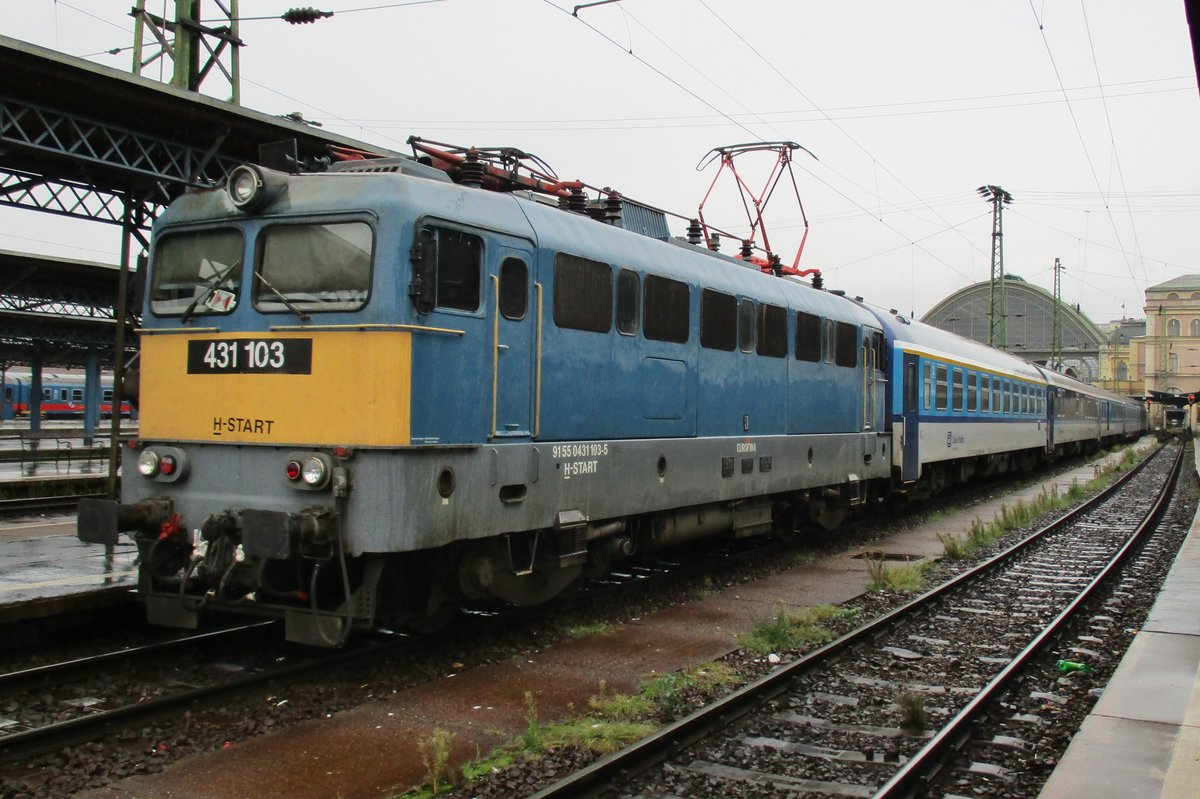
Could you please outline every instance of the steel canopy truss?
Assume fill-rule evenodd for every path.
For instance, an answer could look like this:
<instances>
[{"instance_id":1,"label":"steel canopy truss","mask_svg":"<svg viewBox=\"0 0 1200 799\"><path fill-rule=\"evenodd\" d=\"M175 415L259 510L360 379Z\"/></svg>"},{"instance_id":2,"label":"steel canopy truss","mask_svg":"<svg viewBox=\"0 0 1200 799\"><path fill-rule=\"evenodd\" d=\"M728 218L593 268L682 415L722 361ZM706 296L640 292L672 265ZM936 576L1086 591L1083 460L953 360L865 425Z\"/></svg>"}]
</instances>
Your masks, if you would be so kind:
<instances>
[{"instance_id":1,"label":"steel canopy truss","mask_svg":"<svg viewBox=\"0 0 1200 799\"><path fill-rule=\"evenodd\" d=\"M41 314L20 314L0 311L0 361L8 363L27 363L31 352L40 351L46 363L64 366L83 366L90 355L98 356L102 366L112 368L114 354L113 343L116 324L113 320L104 321L66 320ZM124 347L126 360L136 354L136 345Z\"/></svg>"},{"instance_id":2,"label":"steel canopy truss","mask_svg":"<svg viewBox=\"0 0 1200 799\"><path fill-rule=\"evenodd\" d=\"M100 296L93 293L76 291L70 285L60 285L57 292L52 288L43 286L29 287L21 284L16 292L7 285L0 285L0 312L5 311L48 314L60 317L113 320L115 316L112 295Z\"/></svg>"},{"instance_id":3,"label":"steel canopy truss","mask_svg":"<svg viewBox=\"0 0 1200 799\"><path fill-rule=\"evenodd\" d=\"M124 195L75 181L50 179L43 176L0 167L0 204L8 205L60 215L121 226L126 199ZM143 203L138 216L142 221L141 229L147 231L163 206L152 203Z\"/></svg>"},{"instance_id":4,"label":"steel canopy truss","mask_svg":"<svg viewBox=\"0 0 1200 799\"><path fill-rule=\"evenodd\" d=\"M205 147L173 141L160 136L139 132L106 122L9 98L0 97L0 145L34 159L56 165L65 172L75 172L91 177L98 169L109 179L103 182L157 190L154 200L164 204L188 186L207 186L221 183L240 161L216 154L230 131L224 128L210 135Z\"/></svg>"}]
</instances>

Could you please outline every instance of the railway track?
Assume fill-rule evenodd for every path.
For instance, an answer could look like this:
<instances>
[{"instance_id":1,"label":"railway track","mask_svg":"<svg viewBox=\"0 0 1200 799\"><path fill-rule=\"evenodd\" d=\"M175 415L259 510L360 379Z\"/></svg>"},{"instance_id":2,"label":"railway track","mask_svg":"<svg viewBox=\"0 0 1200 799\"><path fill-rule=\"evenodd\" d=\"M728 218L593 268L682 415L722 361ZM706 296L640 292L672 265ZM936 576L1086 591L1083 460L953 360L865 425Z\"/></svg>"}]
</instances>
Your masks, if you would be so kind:
<instances>
[{"instance_id":1,"label":"railway track","mask_svg":"<svg viewBox=\"0 0 1200 799\"><path fill-rule=\"evenodd\" d=\"M0 762L15 762L97 739L121 729L137 727L150 720L196 708L199 703L216 708L222 700L269 682L297 681L333 669L367 665L380 660L418 654L441 644L440 638L391 634L352 638L346 648L338 650L285 648L280 624L273 619L94 654L67 657L59 661L0 672ZM481 606L464 610L451 631L454 636L476 637L543 620L554 611L545 607L496 609ZM632 584L651 585L700 567L699 563L657 560L614 574L590 587L575 599L585 603L629 588ZM251 644L233 643L249 635L258 636Z\"/></svg>"},{"instance_id":2,"label":"railway track","mask_svg":"<svg viewBox=\"0 0 1200 799\"><path fill-rule=\"evenodd\" d=\"M79 493L62 495L23 497L0 499L0 518L7 518L37 514L60 513L70 513L75 511L82 497L101 498L107 495L103 491L94 490L94 486L102 486L105 478L81 478L78 484L83 491Z\"/></svg>"},{"instance_id":3,"label":"railway track","mask_svg":"<svg viewBox=\"0 0 1200 799\"><path fill-rule=\"evenodd\" d=\"M534 794L534 799L607 796L646 799L735 795L753 797L805 795L855 797L916 796L956 750L970 740L969 729L1046 648L1147 535L1165 509L1182 457L1182 447L1173 447L1174 461L1163 450L1102 494L990 560L888 614L667 727L656 734ZM960 762L961 769L980 768L974 779L1003 779L1003 766ZM1016 749L1026 745L1019 731L986 743ZM1033 732L1046 720L1025 712L1015 722ZM1053 706L1054 693L1033 699ZM896 707L908 708L902 719Z\"/></svg>"},{"instance_id":4,"label":"railway track","mask_svg":"<svg viewBox=\"0 0 1200 799\"><path fill-rule=\"evenodd\" d=\"M0 708L6 708L0 721L0 761L12 761L91 740L118 727L135 725L203 699L217 698L265 681L291 675L361 655L351 650L318 657L279 657L277 651L245 646L234 656L226 648L232 642L279 628L275 621L258 621L247 624L0 673Z\"/></svg>"}]
</instances>

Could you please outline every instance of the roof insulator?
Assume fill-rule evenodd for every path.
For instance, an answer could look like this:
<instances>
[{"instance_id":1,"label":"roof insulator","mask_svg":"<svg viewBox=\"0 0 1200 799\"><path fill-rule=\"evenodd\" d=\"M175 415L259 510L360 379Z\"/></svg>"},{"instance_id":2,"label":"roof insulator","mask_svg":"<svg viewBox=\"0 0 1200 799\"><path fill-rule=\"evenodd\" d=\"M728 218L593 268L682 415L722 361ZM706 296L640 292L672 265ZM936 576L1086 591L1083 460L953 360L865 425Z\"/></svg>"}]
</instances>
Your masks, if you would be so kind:
<instances>
[{"instance_id":1,"label":"roof insulator","mask_svg":"<svg viewBox=\"0 0 1200 799\"><path fill-rule=\"evenodd\" d=\"M615 226L619 226L622 218L622 205L621 194L617 191L613 190L609 192L605 201L604 216L604 221L608 224Z\"/></svg>"},{"instance_id":2,"label":"roof insulator","mask_svg":"<svg viewBox=\"0 0 1200 799\"><path fill-rule=\"evenodd\" d=\"M334 16L334 12L330 11L323 11L310 7L288 9L280 18L292 25L312 23L322 18L328 18Z\"/></svg>"}]
</instances>

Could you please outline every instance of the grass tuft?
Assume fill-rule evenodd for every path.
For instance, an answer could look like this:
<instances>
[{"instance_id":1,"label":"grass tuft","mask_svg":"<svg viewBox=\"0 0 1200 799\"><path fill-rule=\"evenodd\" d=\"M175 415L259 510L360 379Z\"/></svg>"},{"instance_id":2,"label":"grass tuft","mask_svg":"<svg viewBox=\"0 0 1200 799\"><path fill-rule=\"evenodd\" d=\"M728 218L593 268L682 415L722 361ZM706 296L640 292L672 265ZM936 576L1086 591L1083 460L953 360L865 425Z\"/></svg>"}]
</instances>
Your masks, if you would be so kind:
<instances>
[{"instance_id":1,"label":"grass tuft","mask_svg":"<svg viewBox=\"0 0 1200 799\"><path fill-rule=\"evenodd\" d=\"M921 590L924 586L924 576L925 564L919 563L908 563L894 566L890 566L882 559L870 559L866 560L868 572L868 591L885 591L897 593L911 593Z\"/></svg>"},{"instance_id":2,"label":"grass tuft","mask_svg":"<svg viewBox=\"0 0 1200 799\"><path fill-rule=\"evenodd\" d=\"M806 608L796 613L790 613L780 606L775 616L757 619L750 632L739 635L737 639L739 646L747 650L766 654L805 649L826 643L836 637L836 633L825 625L830 620L844 618L855 613L832 605L822 605Z\"/></svg>"},{"instance_id":3,"label":"grass tuft","mask_svg":"<svg viewBox=\"0 0 1200 799\"><path fill-rule=\"evenodd\" d=\"M920 731L926 729L929 720L925 705L924 697L914 692L903 692L897 696L896 703L898 714L899 725L902 729Z\"/></svg>"}]
</instances>

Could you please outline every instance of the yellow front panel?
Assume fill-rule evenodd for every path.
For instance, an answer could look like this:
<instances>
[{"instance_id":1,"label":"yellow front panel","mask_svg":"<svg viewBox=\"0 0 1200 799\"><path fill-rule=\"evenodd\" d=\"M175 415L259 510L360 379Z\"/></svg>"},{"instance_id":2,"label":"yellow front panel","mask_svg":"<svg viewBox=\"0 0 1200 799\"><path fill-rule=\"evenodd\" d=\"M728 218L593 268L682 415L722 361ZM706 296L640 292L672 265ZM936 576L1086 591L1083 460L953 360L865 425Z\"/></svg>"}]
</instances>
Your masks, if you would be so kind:
<instances>
[{"instance_id":1,"label":"yellow front panel","mask_svg":"<svg viewBox=\"0 0 1200 799\"><path fill-rule=\"evenodd\" d=\"M309 333L228 334L204 333L143 335L141 345L140 433L142 438L230 443L256 443L290 445L401 446L410 444L411 334L405 331L320 330ZM279 339L311 339L311 374L257 373L188 373L188 341L237 343L241 351L246 341L271 341Z\"/></svg>"}]
</instances>

